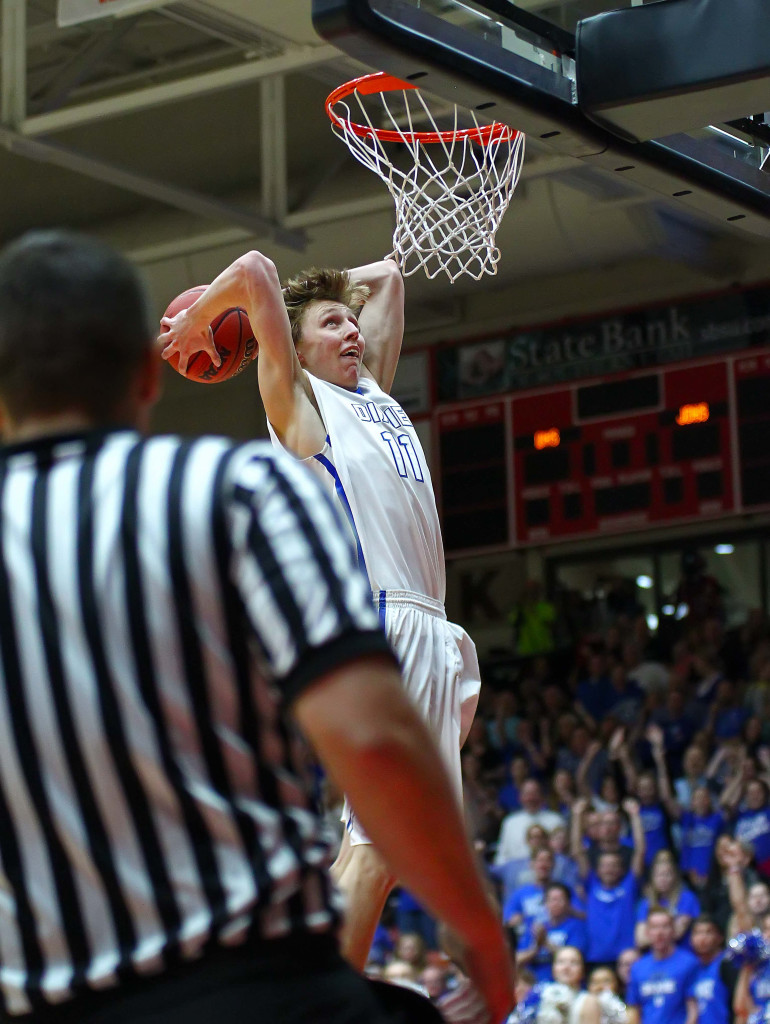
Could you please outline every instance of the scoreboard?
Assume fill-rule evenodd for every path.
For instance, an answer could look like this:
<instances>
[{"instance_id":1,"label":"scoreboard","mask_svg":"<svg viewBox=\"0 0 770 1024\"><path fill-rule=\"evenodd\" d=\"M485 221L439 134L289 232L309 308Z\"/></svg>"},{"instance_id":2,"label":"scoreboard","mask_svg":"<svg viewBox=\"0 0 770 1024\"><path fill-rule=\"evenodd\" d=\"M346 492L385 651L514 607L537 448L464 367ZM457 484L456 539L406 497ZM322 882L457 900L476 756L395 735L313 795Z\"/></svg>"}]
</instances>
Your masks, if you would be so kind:
<instances>
[{"instance_id":1,"label":"scoreboard","mask_svg":"<svg viewBox=\"0 0 770 1024\"><path fill-rule=\"evenodd\" d=\"M493 546L518 546L654 527L770 507L770 350L755 350L749 355L720 357L509 395L492 401L466 403L436 412L440 472L438 484L446 549L451 552Z\"/></svg>"}]
</instances>

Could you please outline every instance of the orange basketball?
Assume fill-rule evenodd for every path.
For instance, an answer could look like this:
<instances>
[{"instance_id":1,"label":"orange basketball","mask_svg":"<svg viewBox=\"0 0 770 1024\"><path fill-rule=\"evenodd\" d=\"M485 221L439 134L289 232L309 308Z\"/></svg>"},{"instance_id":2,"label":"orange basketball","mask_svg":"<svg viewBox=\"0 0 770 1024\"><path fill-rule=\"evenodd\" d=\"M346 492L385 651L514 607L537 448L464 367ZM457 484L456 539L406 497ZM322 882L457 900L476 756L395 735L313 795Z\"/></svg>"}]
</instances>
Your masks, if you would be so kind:
<instances>
[{"instance_id":1,"label":"orange basketball","mask_svg":"<svg viewBox=\"0 0 770 1024\"><path fill-rule=\"evenodd\" d=\"M188 364L185 378L205 384L218 383L233 377L242 371L257 355L258 347L245 310L235 306L220 313L211 324L215 344L221 359L221 366L215 367L207 354L200 352L193 355ZM163 315L170 317L189 307L205 289L205 284L188 289L172 300ZM175 352L167 362L178 372L179 356ZM160 332L164 332L168 329L163 325Z\"/></svg>"}]
</instances>

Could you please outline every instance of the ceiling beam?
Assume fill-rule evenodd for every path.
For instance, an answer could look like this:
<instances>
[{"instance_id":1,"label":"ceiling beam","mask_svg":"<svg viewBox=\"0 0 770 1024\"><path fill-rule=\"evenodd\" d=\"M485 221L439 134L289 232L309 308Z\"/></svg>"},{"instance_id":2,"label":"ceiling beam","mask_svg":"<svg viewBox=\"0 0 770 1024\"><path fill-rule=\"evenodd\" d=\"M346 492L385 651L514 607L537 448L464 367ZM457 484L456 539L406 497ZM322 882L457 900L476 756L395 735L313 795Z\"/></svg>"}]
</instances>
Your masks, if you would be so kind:
<instances>
[{"instance_id":1,"label":"ceiling beam","mask_svg":"<svg viewBox=\"0 0 770 1024\"><path fill-rule=\"evenodd\" d=\"M48 113L26 118L18 127L25 136L36 136L94 122L106 118L120 116L220 90L231 88L271 76L300 70L339 57L339 51L330 45L296 47L276 57L244 62L225 68L84 103Z\"/></svg>"},{"instance_id":2,"label":"ceiling beam","mask_svg":"<svg viewBox=\"0 0 770 1024\"><path fill-rule=\"evenodd\" d=\"M285 80L283 76L273 76L260 81L261 177L261 212L264 217L284 223L287 211L286 105L285 100Z\"/></svg>"},{"instance_id":3,"label":"ceiling beam","mask_svg":"<svg viewBox=\"0 0 770 1024\"><path fill-rule=\"evenodd\" d=\"M196 216L236 226L257 237L269 236L285 247L304 250L306 242L304 231L297 229L286 228L247 209L197 192L168 184L49 141L30 139L4 127L0 127L0 143L12 153L39 162L50 164L176 208Z\"/></svg>"},{"instance_id":4,"label":"ceiling beam","mask_svg":"<svg viewBox=\"0 0 770 1024\"><path fill-rule=\"evenodd\" d=\"M39 87L33 98L37 111L50 111L59 108L75 88L115 49L118 44L133 28L135 24L134 20L123 19L115 22L110 31L86 37L82 46L63 64L57 67L43 87Z\"/></svg>"}]
</instances>

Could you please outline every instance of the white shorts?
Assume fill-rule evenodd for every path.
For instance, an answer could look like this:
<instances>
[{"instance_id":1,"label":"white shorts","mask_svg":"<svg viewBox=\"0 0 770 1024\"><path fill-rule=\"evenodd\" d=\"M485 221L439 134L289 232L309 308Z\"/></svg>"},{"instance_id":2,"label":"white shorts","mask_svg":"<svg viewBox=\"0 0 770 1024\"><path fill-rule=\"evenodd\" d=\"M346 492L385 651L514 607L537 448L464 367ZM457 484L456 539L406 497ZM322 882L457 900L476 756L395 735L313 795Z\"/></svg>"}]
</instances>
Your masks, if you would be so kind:
<instances>
[{"instance_id":1,"label":"white shorts","mask_svg":"<svg viewBox=\"0 0 770 1024\"><path fill-rule=\"evenodd\" d=\"M461 627L447 621L443 604L430 598L405 591L376 592L374 597L382 625L399 661L406 691L434 735L460 802L462 806L462 785L460 761L460 749L466 738L475 714L480 687L480 672L474 643ZM346 799L342 815L351 845L371 843Z\"/></svg>"}]
</instances>

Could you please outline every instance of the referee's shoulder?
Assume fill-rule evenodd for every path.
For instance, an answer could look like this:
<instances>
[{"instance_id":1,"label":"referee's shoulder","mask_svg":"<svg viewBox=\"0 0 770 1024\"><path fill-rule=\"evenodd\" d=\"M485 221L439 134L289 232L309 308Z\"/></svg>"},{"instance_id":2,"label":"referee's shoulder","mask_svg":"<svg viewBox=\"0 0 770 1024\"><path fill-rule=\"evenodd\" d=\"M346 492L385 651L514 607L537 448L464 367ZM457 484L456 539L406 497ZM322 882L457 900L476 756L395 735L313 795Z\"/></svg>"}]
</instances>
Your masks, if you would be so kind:
<instances>
[{"instance_id":1,"label":"referee's shoulder","mask_svg":"<svg viewBox=\"0 0 770 1024\"><path fill-rule=\"evenodd\" d=\"M204 486L206 479L223 494L232 495L242 489L257 488L269 479L278 476L301 482L305 477L305 470L300 468L297 460L286 453L278 450L266 439L243 441L220 435L203 435L194 437L172 434L160 434L141 438L138 442L150 460L155 454L167 460L177 458L184 461L188 472Z\"/></svg>"}]
</instances>

